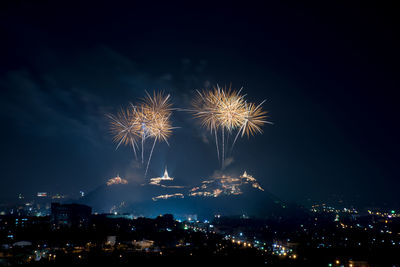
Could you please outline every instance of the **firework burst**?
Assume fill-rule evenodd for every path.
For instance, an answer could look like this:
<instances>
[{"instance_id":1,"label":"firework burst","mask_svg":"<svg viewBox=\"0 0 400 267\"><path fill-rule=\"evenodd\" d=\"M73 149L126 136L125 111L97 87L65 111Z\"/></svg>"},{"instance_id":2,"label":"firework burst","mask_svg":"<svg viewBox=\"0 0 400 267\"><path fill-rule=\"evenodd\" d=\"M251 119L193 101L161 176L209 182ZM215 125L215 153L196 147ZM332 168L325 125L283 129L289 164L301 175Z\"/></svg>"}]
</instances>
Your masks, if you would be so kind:
<instances>
[{"instance_id":1,"label":"firework burst","mask_svg":"<svg viewBox=\"0 0 400 267\"><path fill-rule=\"evenodd\" d=\"M263 132L261 127L266 123L271 124L273 124L271 122L267 121L268 116L267 115L268 111L263 111L261 107L265 100L256 106L254 103L246 103L245 108L246 110L242 126L241 125L242 130L241 137L245 134L249 137L254 135L258 133L262 134Z\"/></svg>"},{"instance_id":2,"label":"firework burst","mask_svg":"<svg viewBox=\"0 0 400 267\"><path fill-rule=\"evenodd\" d=\"M225 151L225 144L230 134L237 132L232 145L231 151L239 135L242 137L246 134L249 137L258 133L262 134L262 126L266 123L271 123L267 121L267 112L262 110L262 105L265 101L258 105L252 103L248 103L245 99L245 95L241 95L241 90L234 90L231 88L220 88L218 85L211 90L197 91L197 96L192 104L193 109L191 110L196 118L200 120L203 127L210 131L215 138L218 159L221 159L222 168L224 167ZM222 153L221 151L221 158L218 144L218 132L221 131Z\"/></svg>"},{"instance_id":3,"label":"firework burst","mask_svg":"<svg viewBox=\"0 0 400 267\"><path fill-rule=\"evenodd\" d=\"M136 114L129 109L121 109L119 113L115 116L110 114L107 115L110 120L110 128L111 132L114 136L113 141L117 143L116 150L122 144L131 146L133 150L136 158L137 157L136 150L137 145L137 141L139 138L138 133L140 128L138 124L136 124L134 120Z\"/></svg>"},{"instance_id":4,"label":"firework burst","mask_svg":"<svg viewBox=\"0 0 400 267\"><path fill-rule=\"evenodd\" d=\"M138 105L130 104L129 108L120 111L116 116L112 115L107 115L110 119L110 127L111 131L114 136L113 139L117 144L117 148L122 144L131 145L136 157L136 150L139 149L137 144L140 139L141 145L141 154L142 164L144 164L144 149L146 140L150 138L154 139L150 154L146 166L145 174L146 176L156 142L166 142L168 145L168 139L172 133L172 130L176 127L172 127L170 119L172 112L172 105L170 102L170 95L165 95L161 92L153 92L153 96L146 92L146 96Z\"/></svg>"},{"instance_id":5,"label":"firework burst","mask_svg":"<svg viewBox=\"0 0 400 267\"><path fill-rule=\"evenodd\" d=\"M170 99L170 95L164 96L163 93L159 92L158 93L154 92L152 96L146 92L146 96L141 104L141 108L143 115L146 119L147 122L143 125L149 137L154 139L146 167L145 174L146 176L155 145L157 141L164 141L169 145L167 141L175 127L172 127L170 120L170 117L172 113L172 105L169 101Z\"/></svg>"}]
</instances>

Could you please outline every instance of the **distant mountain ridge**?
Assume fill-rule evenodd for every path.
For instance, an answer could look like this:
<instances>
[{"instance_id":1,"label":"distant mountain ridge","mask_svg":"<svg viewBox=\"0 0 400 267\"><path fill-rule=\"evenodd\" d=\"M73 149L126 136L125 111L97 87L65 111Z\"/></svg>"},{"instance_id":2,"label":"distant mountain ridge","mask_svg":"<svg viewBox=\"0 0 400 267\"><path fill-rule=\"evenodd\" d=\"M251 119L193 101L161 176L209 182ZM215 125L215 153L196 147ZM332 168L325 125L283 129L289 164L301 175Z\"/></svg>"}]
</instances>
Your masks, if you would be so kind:
<instances>
[{"instance_id":1,"label":"distant mountain ridge","mask_svg":"<svg viewBox=\"0 0 400 267\"><path fill-rule=\"evenodd\" d=\"M269 192L264 190L255 178L245 172L242 175L235 177L223 175L202 181L201 184L189 187L173 185L174 178L170 178L166 169L162 177L152 178L148 184L126 183L110 183L101 185L81 199L81 202L93 207L94 211L101 212L115 212L122 213L126 212L149 217L167 213L184 215L187 214L195 214L202 217L210 217L216 214L229 215L240 215L244 214L252 216L266 216L285 208L286 204Z\"/></svg>"}]
</instances>

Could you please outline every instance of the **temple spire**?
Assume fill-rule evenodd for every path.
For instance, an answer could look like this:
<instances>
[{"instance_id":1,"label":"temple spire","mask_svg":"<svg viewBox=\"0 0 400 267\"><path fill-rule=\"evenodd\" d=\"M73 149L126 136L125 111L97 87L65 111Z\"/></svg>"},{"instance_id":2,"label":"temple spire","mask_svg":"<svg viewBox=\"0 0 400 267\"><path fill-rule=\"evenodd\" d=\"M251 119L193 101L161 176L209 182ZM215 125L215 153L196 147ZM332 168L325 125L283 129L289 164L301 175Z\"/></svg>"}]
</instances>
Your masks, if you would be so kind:
<instances>
[{"instance_id":1,"label":"temple spire","mask_svg":"<svg viewBox=\"0 0 400 267\"><path fill-rule=\"evenodd\" d=\"M167 167L165 167L165 170L163 176L159 177L153 178L150 179L150 184L157 185L159 185L161 181L171 181L175 179L171 177L170 178L167 170Z\"/></svg>"},{"instance_id":2,"label":"temple spire","mask_svg":"<svg viewBox=\"0 0 400 267\"><path fill-rule=\"evenodd\" d=\"M167 165L165 168L164 174L164 178L169 178L168 172L167 169Z\"/></svg>"}]
</instances>

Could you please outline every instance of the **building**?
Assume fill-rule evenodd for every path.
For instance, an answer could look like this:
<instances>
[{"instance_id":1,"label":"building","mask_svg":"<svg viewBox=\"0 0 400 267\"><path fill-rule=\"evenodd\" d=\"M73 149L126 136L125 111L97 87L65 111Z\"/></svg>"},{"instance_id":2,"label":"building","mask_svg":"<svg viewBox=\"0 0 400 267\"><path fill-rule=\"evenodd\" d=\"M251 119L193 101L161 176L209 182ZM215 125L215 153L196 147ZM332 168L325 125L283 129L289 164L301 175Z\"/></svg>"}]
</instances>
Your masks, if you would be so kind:
<instances>
[{"instance_id":1,"label":"building","mask_svg":"<svg viewBox=\"0 0 400 267\"><path fill-rule=\"evenodd\" d=\"M106 186L109 186L117 184L128 184L128 181L124 179L122 179L118 174L117 176L108 180L106 184L108 185Z\"/></svg>"},{"instance_id":2,"label":"building","mask_svg":"<svg viewBox=\"0 0 400 267\"><path fill-rule=\"evenodd\" d=\"M84 227L88 226L90 218L92 212L92 208L88 206L79 204L69 204L51 203L51 214L50 218L51 224L53 228L66 227Z\"/></svg>"},{"instance_id":3,"label":"building","mask_svg":"<svg viewBox=\"0 0 400 267\"><path fill-rule=\"evenodd\" d=\"M37 192L37 197L47 197L47 192Z\"/></svg>"},{"instance_id":4,"label":"building","mask_svg":"<svg viewBox=\"0 0 400 267\"><path fill-rule=\"evenodd\" d=\"M152 178L150 180L150 184L155 185L161 185L159 184L163 181L172 181L175 179L171 177L170 178L167 170L167 168L165 168L164 175L160 177Z\"/></svg>"}]
</instances>

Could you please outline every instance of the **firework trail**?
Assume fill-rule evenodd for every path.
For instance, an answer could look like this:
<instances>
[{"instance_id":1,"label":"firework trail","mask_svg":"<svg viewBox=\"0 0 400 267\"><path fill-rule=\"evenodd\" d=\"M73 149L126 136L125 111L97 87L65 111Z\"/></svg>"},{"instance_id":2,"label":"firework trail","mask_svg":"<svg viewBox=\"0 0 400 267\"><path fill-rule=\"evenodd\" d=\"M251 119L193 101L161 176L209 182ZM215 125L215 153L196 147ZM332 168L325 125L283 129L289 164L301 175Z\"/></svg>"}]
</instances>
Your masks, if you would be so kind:
<instances>
[{"instance_id":1,"label":"firework trail","mask_svg":"<svg viewBox=\"0 0 400 267\"><path fill-rule=\"evenodd\" d=\"M149 159L146 166L145 175L146 177L148 169L149 165L153 152L156 142L157 139L154 139L154 140L151 150L149 157Z\"/></svg>"}]
</instances>

